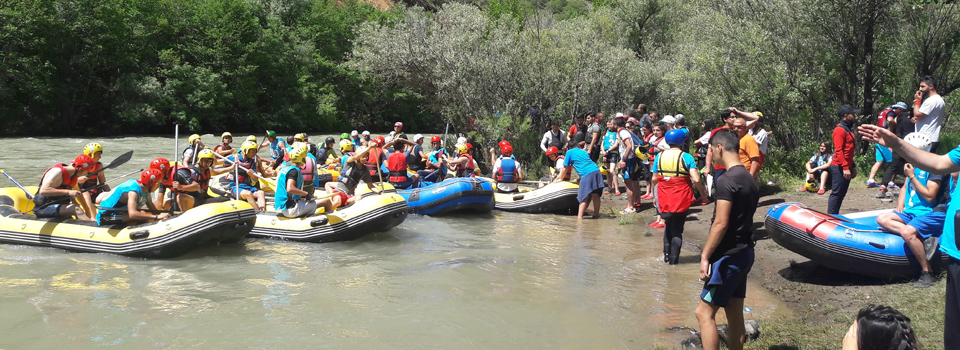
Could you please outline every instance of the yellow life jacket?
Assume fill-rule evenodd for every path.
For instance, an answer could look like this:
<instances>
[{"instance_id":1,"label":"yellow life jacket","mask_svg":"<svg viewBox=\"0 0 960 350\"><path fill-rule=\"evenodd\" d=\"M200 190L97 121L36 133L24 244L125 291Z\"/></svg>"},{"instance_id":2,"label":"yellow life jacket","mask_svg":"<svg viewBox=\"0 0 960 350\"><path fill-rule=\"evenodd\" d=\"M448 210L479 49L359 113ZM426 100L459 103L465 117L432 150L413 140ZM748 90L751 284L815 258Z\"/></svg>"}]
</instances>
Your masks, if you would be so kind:
<instances>
[{"instance_id":1,"label":"yellow life jacket","mask_svg":"<svg viewBox=\"0 0 960 350\"><path fill-rule=\"evenodd\" d=\"M657 171L661 176L670 177L689 176L689 167L683 161L683 151L675 149L669 149L671 150L661 151L657 159Z\"/></svg>"}]
</instances>

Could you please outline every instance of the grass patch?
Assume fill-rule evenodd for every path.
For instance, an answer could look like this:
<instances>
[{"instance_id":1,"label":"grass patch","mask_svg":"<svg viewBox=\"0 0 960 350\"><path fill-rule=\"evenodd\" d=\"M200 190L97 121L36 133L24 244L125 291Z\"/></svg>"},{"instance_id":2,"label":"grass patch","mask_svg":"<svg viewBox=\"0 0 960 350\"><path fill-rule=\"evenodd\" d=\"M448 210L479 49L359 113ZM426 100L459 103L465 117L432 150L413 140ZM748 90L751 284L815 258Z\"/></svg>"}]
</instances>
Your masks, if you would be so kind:
<instances>
[{"instance_id":1,"label":"grass patch","mask_svg":"<svg viewBox=\"0 0 960 350\"><path fill-rule=\"evenodd\" d=\"M653 233L652 233L648 231L648 233L647 231L644 235L644 237L652 237L653 235Z\"/></svg>"}]
</instances>

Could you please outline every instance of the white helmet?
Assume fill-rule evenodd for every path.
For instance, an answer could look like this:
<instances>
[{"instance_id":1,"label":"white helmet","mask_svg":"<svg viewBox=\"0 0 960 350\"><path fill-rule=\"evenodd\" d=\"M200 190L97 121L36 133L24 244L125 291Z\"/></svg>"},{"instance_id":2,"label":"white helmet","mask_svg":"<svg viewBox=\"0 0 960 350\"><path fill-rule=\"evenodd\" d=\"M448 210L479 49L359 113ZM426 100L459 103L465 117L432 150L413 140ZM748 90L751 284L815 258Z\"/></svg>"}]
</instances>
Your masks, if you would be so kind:
<instances>
[{"instance_id":1,"label":"white helmet","mask_svg":"<svg viewBox=\"0 0 960 350\"><path fill-rule=\"evenodd\" d=\"M907 143L913 146L926 152L930 152L930 147L932 143L928 136L925 135L918 132L913 132L905 136L903 140Z\"/></svg>"}]
</instances>

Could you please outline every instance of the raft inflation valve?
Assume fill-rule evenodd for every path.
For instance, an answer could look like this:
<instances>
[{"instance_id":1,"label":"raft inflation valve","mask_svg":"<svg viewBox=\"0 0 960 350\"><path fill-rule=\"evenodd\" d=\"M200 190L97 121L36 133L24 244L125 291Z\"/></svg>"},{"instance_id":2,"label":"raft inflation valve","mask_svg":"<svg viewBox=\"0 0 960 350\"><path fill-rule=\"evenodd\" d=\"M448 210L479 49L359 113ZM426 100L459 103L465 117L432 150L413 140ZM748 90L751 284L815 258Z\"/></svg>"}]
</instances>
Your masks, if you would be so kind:
<instances>
[{"instance_id":1,"label":"raft inflation valve","mask_svg":"<svg viewBox=\"0 0 960 350\"><path fill-rule=\"evenodd\" d=\"M149 236L149 231L145 230L140 231L132 232L131 232L129 236L131 240L134 240L146 238Z\"/></svg>"},{"instance_id":2,"label":"raft inflation valve","mask_svg":"<svg viewBox=\"0 0 960 350\"><path fill-rule=\"evenodd\" d=\"M324 225L328 223L329 221L329 219L328 218L324 216L324 217L317 219L311 221L310 223L311 227L316 227Z\"/></svg>"}]
</instances>

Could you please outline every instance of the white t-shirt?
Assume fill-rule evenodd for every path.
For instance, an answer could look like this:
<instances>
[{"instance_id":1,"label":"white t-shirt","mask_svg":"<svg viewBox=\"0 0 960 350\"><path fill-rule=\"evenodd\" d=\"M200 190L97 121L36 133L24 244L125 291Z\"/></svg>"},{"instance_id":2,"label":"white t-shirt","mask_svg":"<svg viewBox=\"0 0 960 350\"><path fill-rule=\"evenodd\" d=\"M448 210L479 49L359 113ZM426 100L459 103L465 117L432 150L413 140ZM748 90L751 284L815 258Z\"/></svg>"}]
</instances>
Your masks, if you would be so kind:
<instances>
[{"instance_id":1,"label":"white t-shirt","mask_svg":"<svg viewBox=\"0 0 960 350\"><path fill-rule=\"evenodd\" d=\"M622 159L633 159L634 155L632 150L627 150L626 145L627 141L631 141L632 139L629 130L623 129L618 132L618 136L621 141L620 143L619 150ZM638 145L632 145L635 147Z\"/></svg>"},{"instance_id":2,"label":"white t-shirt","mask_svg":"<svg viewBox=\"0 0 960 350\"><path fill-rule=\"evenodd\" d=\"M759 147L760 152L766 156L769 140L768 135L765 129L760 129L760 131L756 133L752 129L747 132L752 136L753 136Z\"/></svg>"},{"instance_id":3,"label":"white t-shirt","mask_svg":"<svg viewBox=\"0 0 960 350\"><path fill-rule=\"evenodd\" d=\"M517 189L517 183L503 183L497 182L496 185L498 189L502 191L509 192L513 191ZM493 176L495 177L500 167L503 156L498 157L493 166L492 171ZM519 174L521 170L519 162L515 162L516 169Z\"/></svg>"},{"instance_id":4,"label":"white t-shirt","mask_svg":"<svg viewBox=\"0 0 960 350\"><path fill-rule=\"evenodd\" d=\"M926 116L915 124L915 131L923 134L929 138L933 142L939 142L939 136L942 124L944 119L945 103L940 95L933 95L924 100L918 111Z\"/></svg>"},{"instance_id":5,"label":"white t-shirt","mask_svg":"<svg viewBox=\"0 0 960 350\"><path fill-rule=\"evenodd\" d=\"M701 144L708 144L711 135L711 131L708 131L704 133L698 141L700 141Z\"/></svg>"}]
</instances>

